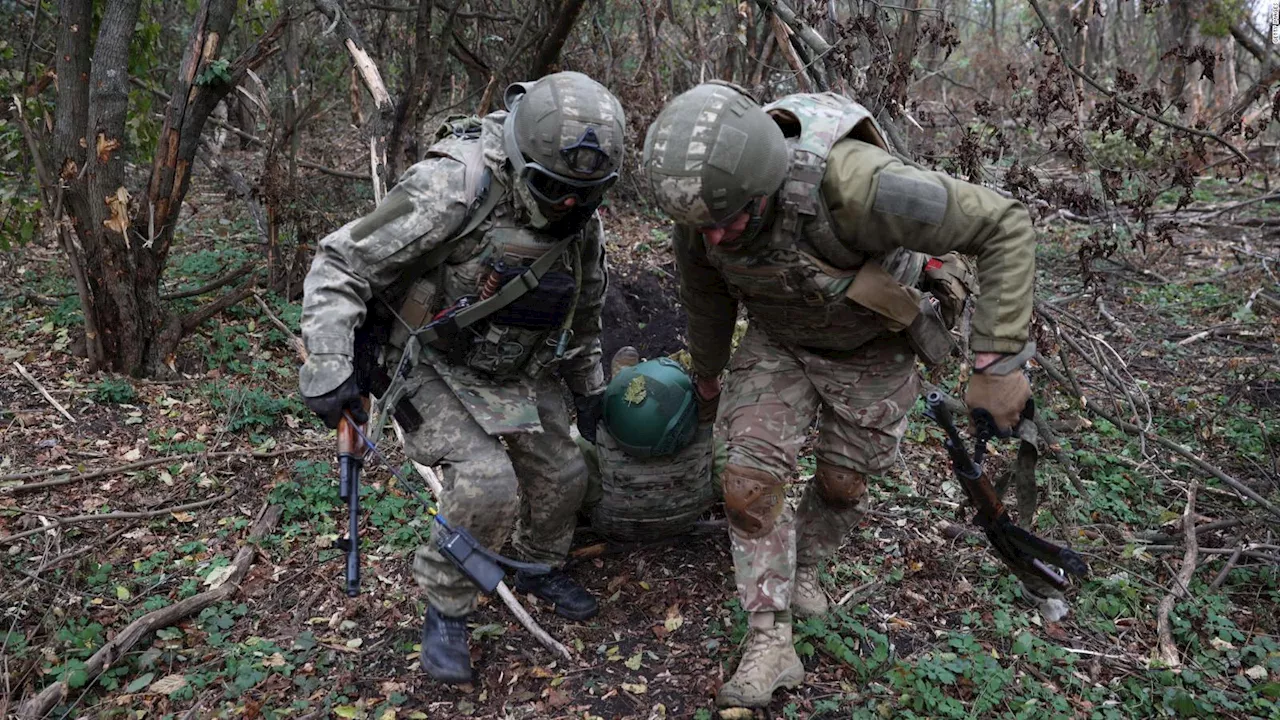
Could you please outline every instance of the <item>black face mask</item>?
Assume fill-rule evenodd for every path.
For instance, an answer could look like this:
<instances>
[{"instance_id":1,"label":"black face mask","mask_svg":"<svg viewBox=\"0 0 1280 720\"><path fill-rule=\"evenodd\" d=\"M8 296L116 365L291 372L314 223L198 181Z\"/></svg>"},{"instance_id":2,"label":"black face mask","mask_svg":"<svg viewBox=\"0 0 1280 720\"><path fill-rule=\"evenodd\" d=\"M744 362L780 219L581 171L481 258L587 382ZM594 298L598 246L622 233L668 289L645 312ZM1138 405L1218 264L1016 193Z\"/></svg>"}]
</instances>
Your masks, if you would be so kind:
<instances>
[{"instance_id":1,"label":"black face mask","mask_svg":"<svg viewBox=\"0 0 1280 720\"><path fill-rule=\"evenodd\" d=\"M577 206L554 216L544 214L549 221L547 226L540 230L558 238L562 238L578 233L587 225L595 211L595 206Z\"/></svg>"}]
</instances>

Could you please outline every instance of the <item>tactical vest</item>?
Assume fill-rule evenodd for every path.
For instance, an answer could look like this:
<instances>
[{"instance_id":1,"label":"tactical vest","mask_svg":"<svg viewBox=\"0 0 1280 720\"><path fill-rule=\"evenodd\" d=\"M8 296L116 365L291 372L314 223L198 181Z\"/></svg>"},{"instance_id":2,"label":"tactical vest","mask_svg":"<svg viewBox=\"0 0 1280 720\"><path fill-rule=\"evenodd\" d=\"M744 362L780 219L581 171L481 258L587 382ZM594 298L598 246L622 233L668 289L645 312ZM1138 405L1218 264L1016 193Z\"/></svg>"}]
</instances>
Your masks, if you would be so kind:
<instances>
[{"instance_id":1,"label":"tactical vest","mask_svg":"<svg viewBox=\"0 0 1280 720\"><path fill-rule=\"evenodd\" d=\"M878 125L865 107L833 93L791 95L764 107L784 131L791 155L788 174L775 198L775 218L749 253L707 246L707 259L726 279L730 293L748 309L751 318L779 342L818 350L849 351L887 333L901 330L911 321L895 323L890 305L903 310L913 309L920 296L913 288L927 257L901 248L868 264L869 258L848 249L840 242L820 190L831 150L839 140L850 137L888 149Z\"/></svg>"},{"instance_id":2,"label":"tactical vest","mask_svg":"<svg viewBox=\"0 0 1280 720\"><path fill-rule=\"evenodd\" d=\"M591 512L592 526L609 537L625 541L649 541L680 534L690 529L715 500L712 482L713 453L711 424L699 426L693 442L674 455L640 460L625 453L602 425L597 432L596 450L601 474L602 498Z\"/></svg>"},{"instance_id":3,"label":"tactical vest","mask_svg":"<svg viewBox=\"0 0 1280 720\"><path fill-rule=\"evenodd\" d=\"M468 221L459 233L445 242L423 262L423 270L396 301L400 320L391 334L391 346L402 349L411 329L486 299L510 282L520 282L519 276L550 251L560 254L540 278L537 286L484 320L432 343L439 356L449 363L463 365L499 380L521 375L538 378L546 374L559 362L581 285L580 249L584 238L582 232L565 247L561 240L521 224L507 188L486 171L481 124L473 119L446 124L426 156L451 158L466 166L467 197L472 199ZM490 178L487 188L483 176Z\"/></svg>"}]
</instances>

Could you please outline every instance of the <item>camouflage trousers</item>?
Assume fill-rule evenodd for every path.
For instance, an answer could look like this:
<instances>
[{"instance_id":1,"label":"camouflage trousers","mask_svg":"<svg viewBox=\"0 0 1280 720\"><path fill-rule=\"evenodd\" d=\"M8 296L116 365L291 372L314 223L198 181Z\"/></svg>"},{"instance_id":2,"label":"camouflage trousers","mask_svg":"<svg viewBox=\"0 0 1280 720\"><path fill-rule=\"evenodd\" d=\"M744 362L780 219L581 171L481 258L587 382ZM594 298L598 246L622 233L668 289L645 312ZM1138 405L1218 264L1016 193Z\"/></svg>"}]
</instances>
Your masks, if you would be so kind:
<instances>
[{"instance_id":1,"label":"camouflage trousers","mask_svg":"<svg viewBox=\"0 0 1280 720\"><path fill-rule=\"evenodd\" d=\"M915 356L904 339L893 335L836 357L776 343L756 326L751 326L734 354L719 411L718 431L728 442L725 490L737 589L746 612L789 610L796 564L814 565L833 554L867 510L866 483L887 471L897 459L898 448L920 388ZM816 418L818 430L816 449L818 472L805 488L798 507L793 511L782 496L783 485L796 466L797 455Z\"/></svg>"},{"instance_id":2,"label":"camouflage trousers","mask_svg":"<svg viewBox=\"0 0 1280 720\"><path fill-rule=\"evenodd\" d=\"M499 552L515 527L513 544L520 559L561 567L571 543L577 511L586 486L586 467L569 431L569 417L557 379L542 379L536 384L537 410L543 432L493 436L486 433L428 363L419 363L411 377L411 402L425 419L422 427L405 438L407 455L421 463L442 469L443 495L438 499L440 511L454 526L465 528L484 546ZM415 550L412 574L433 607L446 616L464 615L474 610L478 590L452 563L443 557L432 542Z\"/></svg>"}]
</instances>

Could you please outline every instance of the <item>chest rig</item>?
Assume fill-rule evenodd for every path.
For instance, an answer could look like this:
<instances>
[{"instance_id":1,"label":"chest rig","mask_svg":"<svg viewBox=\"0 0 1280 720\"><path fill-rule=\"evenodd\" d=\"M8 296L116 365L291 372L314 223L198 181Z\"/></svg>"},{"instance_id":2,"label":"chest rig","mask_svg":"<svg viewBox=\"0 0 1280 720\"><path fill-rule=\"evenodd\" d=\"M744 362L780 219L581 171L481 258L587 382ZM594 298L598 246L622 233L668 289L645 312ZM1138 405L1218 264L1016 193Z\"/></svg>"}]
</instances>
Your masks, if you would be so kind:
<instances>
[{"instance_id":1,"label":"chest rig","mask_svg":"<svg viewBox=\"0 0 1280 720\"><path fill-rule=\"evenodd\" d=\"M919 312L920 293L912 289L926 260L924 255L899 248L885 257L871 258L848 248L840 241L820 191L830 153L837 141L850 137L888 149L881 130L867 108L833 93L791 95L764 107L784 131L791 155L788 174L775 198L775 218L763 237L757 238L751 248L732 250L708 246L707 257L726 279L731 292L776 341L819 350L850 351L878 337L910 326Z\"/></svg>"}]
</instances>

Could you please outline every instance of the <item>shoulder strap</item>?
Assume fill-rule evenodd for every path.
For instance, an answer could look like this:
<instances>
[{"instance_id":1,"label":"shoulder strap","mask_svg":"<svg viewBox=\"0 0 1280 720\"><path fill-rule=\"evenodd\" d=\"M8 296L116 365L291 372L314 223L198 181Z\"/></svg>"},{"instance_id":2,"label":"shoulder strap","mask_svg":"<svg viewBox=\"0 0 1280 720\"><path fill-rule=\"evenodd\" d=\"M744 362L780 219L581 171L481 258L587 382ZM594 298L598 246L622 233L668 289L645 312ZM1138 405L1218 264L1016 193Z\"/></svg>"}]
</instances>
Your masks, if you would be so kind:
<instances>
[{"instance_id":1,"label":"shoulder strap","mask_svg":"<svg viewBox=\"0 0 1280 720\"><path fill-rule=\"evenodd\" d=\"M505 284L491 297L464 308L441 322L429 324L415 333L420 343L429 343L442 336L447 336L476 323L509 305L528 292L538 287L541 278L556 262L576 237L576 233L561 240L549 249L523 272Z\"/></svg>"}]
</instances>

